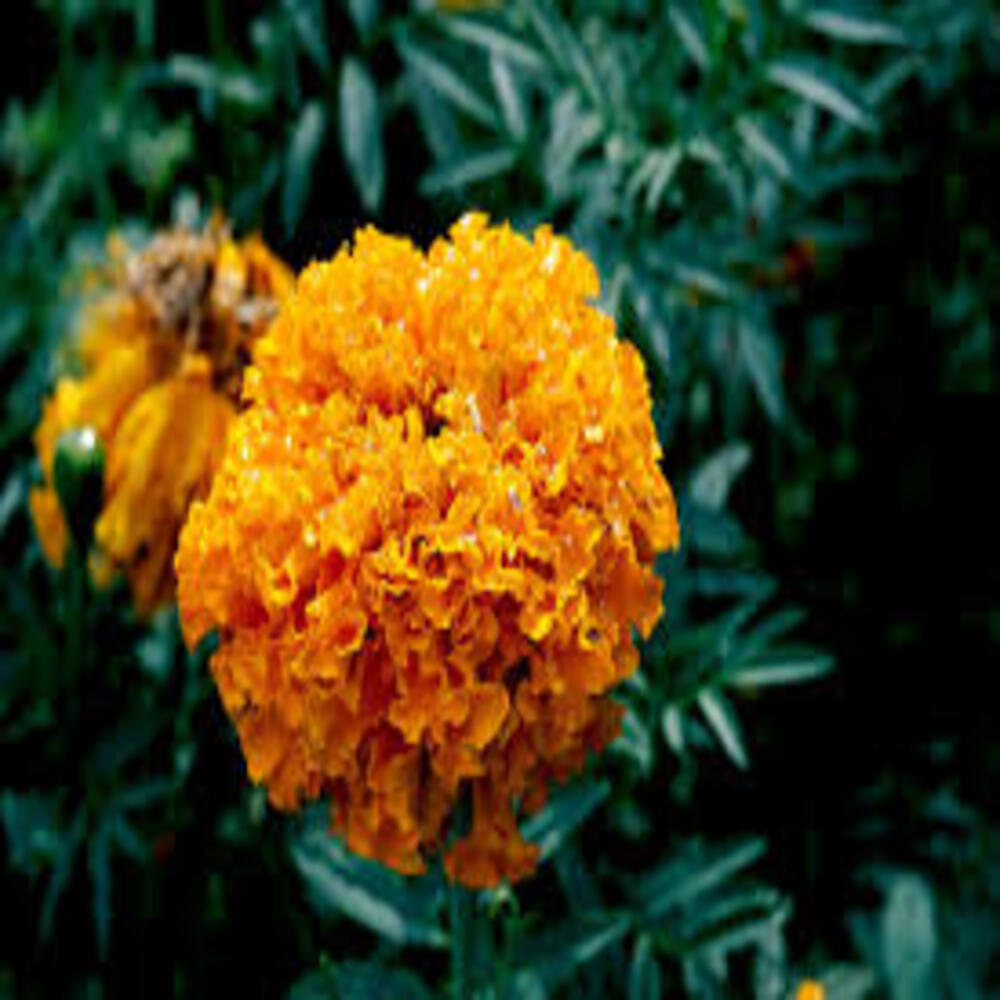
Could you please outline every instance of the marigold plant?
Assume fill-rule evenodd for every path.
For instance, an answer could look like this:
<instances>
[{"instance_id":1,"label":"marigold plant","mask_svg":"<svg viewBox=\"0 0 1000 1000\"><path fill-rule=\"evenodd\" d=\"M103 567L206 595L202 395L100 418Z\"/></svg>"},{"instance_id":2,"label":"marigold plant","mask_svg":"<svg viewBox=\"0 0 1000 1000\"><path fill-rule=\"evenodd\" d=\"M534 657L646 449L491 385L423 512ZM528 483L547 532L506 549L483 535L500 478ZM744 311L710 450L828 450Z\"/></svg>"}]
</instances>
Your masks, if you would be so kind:
<instances>
[{"instance_id":1,"label":"marigold plant","mask_svg":"<svg viewBox=\"0 0 1000 1000\"><path fill-rule=\"evenodd\" d=\"M173 561L179 530L192 499L205 495L222 452L229 425L235 413L250 347L272 319L279 299L292 289L292 273L255 237L235 243L223 222L216 218L201 233L182 229L159 234L142 250L131 252L112 240L110 270L100 294L82 313L75 359L81 372L61 378L46 405L34 438L45 482L30 494L31 510L45 555L57 568L63 564L68 543L67 525L53 481L57 440L69 429L90 428L106 450L103 505L94 529L95 550L90 561L95 578L104 582L117 570L127 575L138 612L145 615L174 597Z\"/></svg>"},{"instance_id":2,"label":"marigold plant","mask_svg":"<svg viewBox=\"0 0 1000 1000\"><path fill-rule=\"evenodd\" d=\"M599 290L597 274L586 257L544 226L530 240L469 214L424 255L408 241L365 229L330 261L309 266L256 351L244 385L245 403L206 502L193 504L177 557L181 619L189 646L216 629L221 641L211 666L226 708L238 730L251 779L266 785L273 805L290 810L321 795L331 802L333 826L355 851L412 874L440 847L450 877L475 888L516 879L533 870L537 851L518 834L518 818L542 805L550 780L564 780L617 734L620 713L608 692L637 668L635 630L647 635L661 614L661 586L652 561L679 542L674 498L661 472L644 364L633 346L616 338L613 321L591 304ZM466 796L472 808L467 829L457 819Z\"/></svg>"}]
</instances>

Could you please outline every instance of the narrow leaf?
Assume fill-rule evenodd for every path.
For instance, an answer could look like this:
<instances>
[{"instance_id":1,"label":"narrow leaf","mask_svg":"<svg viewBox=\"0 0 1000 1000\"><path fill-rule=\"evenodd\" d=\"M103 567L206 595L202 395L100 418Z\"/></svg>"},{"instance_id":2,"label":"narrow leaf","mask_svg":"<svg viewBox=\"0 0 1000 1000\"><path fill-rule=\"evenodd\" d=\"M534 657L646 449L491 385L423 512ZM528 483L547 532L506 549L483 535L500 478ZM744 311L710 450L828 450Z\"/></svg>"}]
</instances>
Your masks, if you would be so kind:
<instances>
[{"instance_id":1,"label":"narrow leaf","mask_svg":"<svg viewBox=\"0 0 1000 1000\"><path fill-rule=\"evenodd\" d=\"M603 90L589 57L570 26L565 23L554 6L547 0L524 0L523 7L533 28L557 65L578 86L578 90L587 98L593 108L602 108L605 102Z\"/></svg>"},{"instance_id":2,"label":"narrow leaf","mask_svg":"<svg viewBox=\"0 0 1000 1000\"><path fill-rule=\"evenodd\" d=\"M665 191L675 175L684 157L683 147L678 144L674 144L663 151L657 151L650 174L645 203L646 212L653 214L657 211Z\"/></svg>"},{"instance_id":3,"label":"narrow leaf","mask_svg":"<svg viewBox=\"0 0 1000 1000\"><path fill-rule=\"evenodd\" d=\"M348 0L348 9L355 27L362 39L367 39L373 32L378 22L379 14L379 0Z\"/></svg>"},{"instance_id":4,"label":"narrow leaf","mask_svg":"<svg viewBox=\"0 0 1000 1000\"><path fill-rule=\"evenodd\" d=\"M747 151L757 160L771 169L781 180L799 187L803 186L801 174L795 155L788 141L777 136L773 127L745 116L736 121L735 128Z\"/></svg>"},{"instance_id":5,"label":"narrow leaf","mask_svg":"<svg viewBox=\"0 0 1000 1000\"><path fill-rule=\"evenodd\" d=\"M696 14L679 3L670 3L668 11L670 23L683 47L691 59L700 70L706 70L710 61L708 48L704 38L703 27L697 23Z\"/></svg>"},{"instance_id":6,"label":"narrow leaf","mask_svg":"<svg viewBox=\"0 0 1000 1000\"><path fill-rule=\"evenodd\" d=\"M724 508L732 486L749 464L751 457L751 448L744 441L734 441L722 447L702 462L692 475L689 486L689 494L694 502L710 510L719 511Z\"/></svg>"},{"instance_id":7,"label":"narrow leaf","mask_svg":"<svg viewBox=\"0 0 1000 1000\"><path fill-rule=\"evenodd\" d=\"M457 71L437 57L407 40L399 42L400 53L408 69L427 83L432 90L461 110L472 119L491 129L496 127L496 116L488 101L478 94Z\"/></svg>"},{"instance_id":8,"label":"narrow leaf","mask_svg":"<svg viewBox=\"0 0 1000 1000\"><path fill-rule=\"evenodd\" d=\"M507 172L514 166L518 155L517 150L507 147L500 148L472 154L455 164L438 168L426 174L420 183L420 192L426 195L433 195L444 191L490 180Z\"/></svg>"},{"instance_id":9,"label":"narrow leaf","mask_svg":"<svg viewBox=\"0 0 1000 1000\"><path fill-rule=\"evenodd\" d=\"M875 130L875 120L861 97L855 94L851 87L838 80L833 72L819 63L797 59L788 59L771 62L765 69L765 75L771 82L828 111L836 117L861 130L871 132Z\"/></svg>"},{"instance_id":10,"label":"narrow leaf","mask_svg":"<svg viewBox=\"0 0 1000 1000\"><path fill-rule=\"evenodd\" d=\"M880 922L881 952L888 982L892 985L891 996L900 1000L907 998L930 998L937 992L933 987L935 959L939 946L934 892L922 876L907 873L897 877L890 887Z\"/></svg>"},{"instance_id":11,"label":"narrow leaf","mask_svg":"<svg viewBox=\"0 0 1000 1000\"><path fill-rule=\"evenodd\" d=\"M607 913L596 916L568 920L525 940L515 956L514 965L519 971L514 981L542 985L549 990L555 990L573 976L578 969L595 959L623 938L631 928L631 918L626 914Z\"/></svg>"},{"instance_id":12,"label":"narrow leaf","mask_svg":"<svg viewBox=\"0 0 1000 1000\"><path fill-rule=\"evenodd\" d=\"M92 899L92 911L99 954L103 957L107 955L110 942L112 880L111 861L111 829L108 823L103 823L91 840L88 851L88 865L90 872L93 890Z\"/></svg>"},{"instance_id":13,"label":"narrow leaf","mask_svg":"<svg viewBox=\"0 0 1000 1000\"><path fill-rule=\"evenodd\" d=\"M377 88L366 68L358 60L347 58L342 68L340 84L340 117L341 139L346 161L365 208L374 212L380 205L384 190L385 166Z\"/></svg>"},{"instance_id":14,"label":"narrow leaf","mask_svg":"<svg viewBox=\"0 0 1000 1000\"><path fill-rule=\"evenodd\" d=\"M670 704L663 710L661 721L664 737L669 747L678 755L684 753L685 743L683 725L683 718L680 710L675 704Z\"/></svg>"},{"instance_id":15,"label":"narrow leaf","mask_svg":"<svg viewBox=\"0 0 1000 1000\"><path fill-rule=\"evenodd\" d=\"M705 265L676 261L671 265L677 283L710 299L725 301L733 299L737 293L732 283L722 274Z\"/></svg>"},{"instance_id":16,"label":"narrow leaf","mask_svg":"<svg viewBox=\"0 0 1000 1000\"><path fill-rule=\"evenodd\" d=\"M803 19L810 28L837 41L862 45L904 45L908 42L905 32L896 24L871 12L862 9L854 10L850 8L819 6L807 10Z\"/></svg>"},{"instance_id":17,"label":"narrow leaf","mask_svg":"<svg viewBox=\"0 0 1000 1000\"><path fill-rule=\"evenodd\" d=\"M773 333L746 319L739 324L739 346L749 376L762 406L772 421L779 424L783 420L785 405L781 374L782 362L777 342Z\"/></svg>"},{"instance_id":18,"label":"narrow leaf","mask_svg":"<svg viewBox=\"0 0 1000 1000\"><path fill-rule=\"evenodd\" d=\"M297 38L302 48L324 76L330 72L330 60L326 42L327 32L323 0L285 0L284 6L289 16Z\"/></svg>"},{"instance_id":19,"label":"narrow leaf","mask_svg":"<svg viewBox=\"0 0 1000 1000\"><path fill-rule=\"evenodd\" d=\"M288 153L285 180L282 192L282 219L285 232L289 235L294 232L303 212L310 191L314 164L322 144L326 125L326 112L320 101L312 101L304 107L293 130Z\"/></svg>"},{"instance_id":20,"label":"narrow leaf","mask_svg":"<svg viewBox=\"0 0 1000 1000\"><path fill-rule=\"evenodd\" d=\"M768 663L752 664L738 669L728 676L727 683L737 688L750 689L806 682L820 677L830 672L834 662L831 656L819 654L810 657L775 661Z\"/></svg>"},{"instance_id":21,"label":"narrow leaf","mask_svg":"<svg viewBox=\"0 0 1000 1000\"><path fill-rule=\"evenodd\" d=\"M337 986L337 1000L419 1000L431 1000L431 995L417 975L407 970L391 969L375 963L352 962L337 962L332 974Z\"/></svg>"},{"instance_id":22,"label":"narrow leaf","mask_svg":"<svg viewBox=\"0 0 1000 1000\"><path fill-rule=\"evenodd\" d=\"M490 56L490 71L495 93L497 97L507 131L516 141L522 141L527 134L528 129L524 105L517 81L511 71L507 61L496 53Z\"/></svg>"},{"instance_id":23,"label":"narrow leaf","mask_svg":"<svg viewBox=\"0 0 1000 1000\"><path fill-rule=\"evenodd\" d=\"M765 853L765 842L759 838L750 838L726 845L688 851L673 859L643 878L637 897L645 912L646 920L659 920L672 911L686 907L721 885L737 873L755 863Z\"/></svg>"},{"instance_id":24,"label":"narrow leaf","mask_svg":"<svg viewBox=\"0 0 1000 1000\"><path fill-rule=\"evenodd\" d=\"M737 717L729 702L719 691L707 689L698 694L698 704L703 714L729 758L741 769L747 769L749 763Z\"/></svg>"},{"instance_id":25,"label":"narrow leaf","mask_svg":"<svg viewBox=\"0 0 1000 1000\"><path fill-rule=\"evenodd\" d=\"M594 783L578 782L553 794L545 808L526 822L522 828L525 838L537 844L540 850L540 859L545 860L555 854L568 837L605 801L611 789L607 782Z\"/></svg>"},{"instance_id":26,"label":"narrow leaf","mask_svg":"<svg viewBox=\"0 0 1000 1000\"><path fill-rule=\"evenodd\" d=\"M645 935L640 935L636 942L629 968L628 983L628 1000L659 1000L663 996L660 972L649 938Z\"/></svg>"},{"instance_id":27,"label":"narrow leaf","mask_svg":"<svg viewBox=\"0 0 1000 1000\"><path fill-rule=\"evenodd\" d=\"M338 911L396 944L414 944L443 948L447 938L437 921L434 901L418 893L418 887L376 864L349 854L342 844L323 830L317 828L301 836L292 848L292 858L310 890L312 899L321 909Z\"/></svg>"},{"instance_id":28,"label":"narrow leaf","mask_svg":"<svg viewBox=\"0 0 1000 1000\"><path fill-rule=\"evenodd\" d=\"M40 936L44 941L49 938L54 927L55 916L59 901L68 885L74 869L77 855L83 842L86 829L86 817L82 808L76 815L69 829L64 834L58 856L48 881L43 901L40 919Z\"/></svg>"},{"instance_id":29,"label":"narrow leaf","mask_svg":"<svg viewBox=\"0 0 1000 1000\"><path fill-rule=\"evenodd\" d=\"M486 51L526 70L538 72L545 70L546 64L541 54L522 40L486 22L452 14L441 18L439 24L444 32L464 42Z\"/></svg>"}]
</instances>

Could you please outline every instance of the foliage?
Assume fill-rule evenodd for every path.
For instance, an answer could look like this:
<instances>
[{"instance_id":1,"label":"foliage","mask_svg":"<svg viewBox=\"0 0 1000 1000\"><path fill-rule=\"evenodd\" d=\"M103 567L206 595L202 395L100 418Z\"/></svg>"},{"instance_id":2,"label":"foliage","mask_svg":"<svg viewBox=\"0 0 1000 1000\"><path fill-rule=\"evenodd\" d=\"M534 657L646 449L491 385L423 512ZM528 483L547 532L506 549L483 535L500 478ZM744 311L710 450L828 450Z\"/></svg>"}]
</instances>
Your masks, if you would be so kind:
<instances>
[{"instance_id":1,"label":"foliage","mask_svg":"<svg viewBox=\"0 0 1000 1000\"><path fill-rule=\"evenodd\" d=\"M986 996L996 987L997 821L986 799L1000 762L984 722L963 740L975 696L938 666L926 689L890 663L912 664L931 626L882 591L907 588L903 547L886 552L881 577L847 544L843 516L864 517L879 461L920 485L923 442L901 425L902 458L877 438L880 416L918 348L927 354L920 407L943 395L982 399L989 393L1000 258L995 182L1000 23L987 0L917 0L868 6L769 0L575 0L448 6L285 0L248 9L216 0L188 12L151 1L38 0L5 45L35 44L43 68L15 80L0 119L0 372L0 535L4 616L0 617L0 873L8 931L0 957L0 994L238 991L296 996L787 996L805 972L824 981L828 997ZM473 204L522 228L550 220L598 261L605 305L646 356L669 475L681 488L682 553L666 562L668 621L646 646L641 672L624 692L624 735L585 778L558 791L527 832L542 847L542 872L526 886L473 895L449 887L439 871L411 881L352 857L308 815L295 825L274 816L248 782L200 652L185 654L172 612L142 626L122 592L89 589L80 551L60 576L45 567L27 517L27 489L37 475L30 436L105 234L114 227L140 232L224 207L240 231L259 226L293 264L330 253L365 219L424 240ZM959 566L951 568L963 615L942 648L996 651L996 613ZM923 706L874 774L870 744L900 715L908 692ZM922 340L900 344L897 324L917 317ZM791 801L802 788L812 818Z\"/></svg>"}]
</instances>

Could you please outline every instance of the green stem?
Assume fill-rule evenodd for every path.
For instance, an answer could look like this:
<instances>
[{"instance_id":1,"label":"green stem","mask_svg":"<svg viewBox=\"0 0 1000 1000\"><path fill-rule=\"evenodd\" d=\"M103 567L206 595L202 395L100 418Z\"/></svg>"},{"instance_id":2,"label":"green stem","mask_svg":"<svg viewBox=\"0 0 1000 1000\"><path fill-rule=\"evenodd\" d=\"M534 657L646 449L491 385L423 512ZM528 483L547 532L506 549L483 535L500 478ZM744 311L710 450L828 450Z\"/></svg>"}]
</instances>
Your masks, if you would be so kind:
<instances>
[{"instance_id":1,"label":"green stem","mask_svg":"<svg viewBox=\"0 0 1000 1000\"><path fill-rule=\"evenodd\" d=\"M449 885L449 904L452 994L456 1000L464 1000L471 995L469 959L472 934L471 922L475 917L475 908L470 892L452 881Z\"/></svg>"},{"instance_id":2,"label":"green stem","mask_svg":"<svg viewBox=\"0 0 1000 1000\"><path fill-rule=\"evenodd\" d=\"M88 650L86 622L87 608L87 565L86 554L80 551L76 545L71 544L67 560L68 594L67 637L67 662L74 675L78 676L86 667Z\"/></svg>"}]
</instances>

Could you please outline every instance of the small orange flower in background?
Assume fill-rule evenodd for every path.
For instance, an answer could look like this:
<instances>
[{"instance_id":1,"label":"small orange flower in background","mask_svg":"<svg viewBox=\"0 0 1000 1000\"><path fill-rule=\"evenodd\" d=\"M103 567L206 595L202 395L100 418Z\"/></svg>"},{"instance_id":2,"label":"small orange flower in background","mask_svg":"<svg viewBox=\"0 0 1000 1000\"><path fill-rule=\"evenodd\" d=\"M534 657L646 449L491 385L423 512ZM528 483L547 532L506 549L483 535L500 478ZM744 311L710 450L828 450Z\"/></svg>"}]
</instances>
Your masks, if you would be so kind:
<instances>
[{"instance_id":1,"label":"small orange flower in background","mask_svg":"<svg viewBox=\"0 0 1000 1000\"><path fill-rule=\"evenodd\" d=\"M64 431L90 427L105 448L104 503L94 529L95 547L90 564L99 583L121 570L129 579L137 611L145 616L174 595L173 561L179 530L192 499L206 495L236 409L250 347L272 319L279 299L293 288L292 273L256 238L234 243L225 224L216 218L201 233L180 229L158 235L141 251L129 252L113 243L109 287L82 313L77 354L81 375L61 378L46 405L34 438L46 484L32 491L30 505L45 556L56 567L63 565L68 541L67 527L54 486L53 467L57 442Z\"/></svg>"},{"instance_id":2,"label":"small orange flower in background","mask_svg":"<svg viewBox=\"0 0 1000 1000\"><path fill-rule=\"evenodd\" d=\"M331 803L332 823L353 850L407 873L420 872L431 853L444 848L449 876L474 888L531 873L538 853L518 832L518 819L543 805L550 780L564 781L619 732L620 711L607 695L638 666L634 632L649 633L661 614L661 588L653 558L679 544L674 498L661 473L645 367L633 346L616 338L613 322L590 303L599 290L595 268L568 241L541 227L531 241L470 214L424 254L407 241L364 229L332 261L309 266L256 351L243 388L245 403L206 502L193 504L176 559L182 624L190 647L214 628L221 639L211 667L225 706L238 730L251 779L267 787L272 804L287 811L321 795ZM456 830L457 806L466 799L472 807L468 830Z\"/></svg>"},{"instance_id":3,"label":"small orange flower in background","mask_svg":"<svg viewBox=\"0 0 1000 1000\"><path fill-rule=\"evenodd\" d=\"M803 980L798 986L795 995L795 1000L824 1000L826 993L822 984L815 980Z\"/></svg>"}]
</instances>

